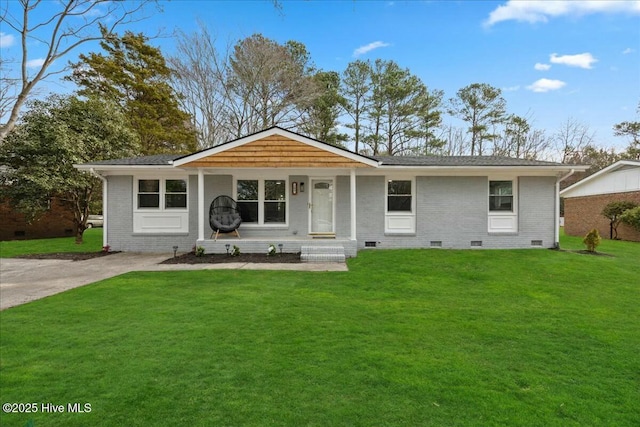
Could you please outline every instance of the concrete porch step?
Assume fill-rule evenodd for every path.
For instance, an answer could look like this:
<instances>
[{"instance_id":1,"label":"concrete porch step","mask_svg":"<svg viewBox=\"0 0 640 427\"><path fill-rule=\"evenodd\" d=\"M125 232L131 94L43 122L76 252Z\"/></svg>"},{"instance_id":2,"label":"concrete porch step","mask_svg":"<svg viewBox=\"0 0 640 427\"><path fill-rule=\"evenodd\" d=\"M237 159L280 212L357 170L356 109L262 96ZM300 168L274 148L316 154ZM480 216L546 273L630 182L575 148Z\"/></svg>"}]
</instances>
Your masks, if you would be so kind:
<instances>
[{"instance_id":1,"label":"concrete porch step","mask_svg":"<svg viewBox=\"0 0 640 427\"><path fill-rule=\"evenodd\" d=\"M318 263L331 262L345 262L346 258L345 251L343 246L301 246L301 253L300 257L302 262Z\"/></svg>"}]
</instances>

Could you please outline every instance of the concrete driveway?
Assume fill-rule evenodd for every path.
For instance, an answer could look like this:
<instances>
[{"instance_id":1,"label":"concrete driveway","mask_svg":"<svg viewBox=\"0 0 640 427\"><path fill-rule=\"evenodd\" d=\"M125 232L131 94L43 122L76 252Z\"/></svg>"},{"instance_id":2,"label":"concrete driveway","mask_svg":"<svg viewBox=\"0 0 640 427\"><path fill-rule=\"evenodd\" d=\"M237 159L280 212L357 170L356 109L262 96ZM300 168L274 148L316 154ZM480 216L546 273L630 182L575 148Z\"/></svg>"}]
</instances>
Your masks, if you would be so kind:
<instances>
[{"instance_id":1,"label":"concrete driveway","mask_svg":"<svg viewBox=\"0 0 640 427\"><path fill-rule=\"evenodd\" d=\"M348 271L345 263L313 264L309 263L289 264L266 264L244 263L210 264L158 264L173 254L119 253L112 255L81 261L57 260L40 260L9 258L0 258L0 310L19 305L35 300L132 271L156 271L210 269L257 269L323 271Z\"/></svg>"}]
</instances>

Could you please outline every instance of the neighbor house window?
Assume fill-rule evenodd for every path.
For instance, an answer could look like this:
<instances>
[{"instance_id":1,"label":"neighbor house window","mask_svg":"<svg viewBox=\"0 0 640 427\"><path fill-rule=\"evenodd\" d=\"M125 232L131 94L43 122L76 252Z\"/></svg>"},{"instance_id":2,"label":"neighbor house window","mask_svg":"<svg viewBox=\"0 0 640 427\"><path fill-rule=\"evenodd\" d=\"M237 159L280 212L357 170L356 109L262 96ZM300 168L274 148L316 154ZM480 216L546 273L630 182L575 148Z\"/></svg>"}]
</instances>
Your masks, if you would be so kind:
<instances>
[{"instance_id":1,"label":"neighbor house window","mask_svg":"<svg viewBox=\"0 0 640 427\"><path fill-rule=\"evenodd\" d=\"M513 181L489 181L489 212L513 212L514 208Z\"/></svg>"},{"instance_id":2,"label":"neighbor house window","mask_svg":"<svg viewBox=\"0 0 640 427\"><path fill-rule=\"evenodd\" d=\"M237 197L236 197L238 208L244 223L263 224L286 224L287 184L286 180L246 180L238 179L236 186Z\"/></svg>"},{"instance_id":3,"label":"neighbor house window","mask_svg":"<svg viewBox=\"0 0 640 427\"><path fill-rule=\"evenodd\" d=\"M412 180L388 180L387 187L387 212L412 212Z\"/></svg>"},{"instance_id":4,"label":"neighbor house window","mask_svg":"<svg viewBox=\"0 0 640 427\"><path fill-rule=\"evenodd\" d=\"M187 209L187 181L184 179L139 179L137 182L137 209Z\"/></svg>"}]
</instances>

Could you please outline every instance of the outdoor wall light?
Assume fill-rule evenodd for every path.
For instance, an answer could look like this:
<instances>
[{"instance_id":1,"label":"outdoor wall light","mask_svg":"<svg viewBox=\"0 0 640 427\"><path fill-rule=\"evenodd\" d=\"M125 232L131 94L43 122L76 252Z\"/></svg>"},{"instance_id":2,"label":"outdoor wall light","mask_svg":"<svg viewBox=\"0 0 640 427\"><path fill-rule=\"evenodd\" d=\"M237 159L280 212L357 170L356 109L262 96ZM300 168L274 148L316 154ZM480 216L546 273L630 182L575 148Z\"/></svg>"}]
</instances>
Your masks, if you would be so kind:
<instances>
[{"instance_id":1,"label":"outdoor wall light","mask_svg":"<svg viewBox=\"0 0 640 427\"><path fill-rule=\"evenodd\" d=\"M292 182L292 193L293 195L297 195L298 191L298 183L296 182Z\"/></svg>"},{"instance_id":2,"label":"outdoor wall light","mask_svg":"<svg viewBox=\"0 0 640 427\"><path fill-rule=\"evenodd\" d=\"M300 182L300 192L303 193L304 193L305 189L305 184L304 182Z\"/></svg>"}]
</instances>

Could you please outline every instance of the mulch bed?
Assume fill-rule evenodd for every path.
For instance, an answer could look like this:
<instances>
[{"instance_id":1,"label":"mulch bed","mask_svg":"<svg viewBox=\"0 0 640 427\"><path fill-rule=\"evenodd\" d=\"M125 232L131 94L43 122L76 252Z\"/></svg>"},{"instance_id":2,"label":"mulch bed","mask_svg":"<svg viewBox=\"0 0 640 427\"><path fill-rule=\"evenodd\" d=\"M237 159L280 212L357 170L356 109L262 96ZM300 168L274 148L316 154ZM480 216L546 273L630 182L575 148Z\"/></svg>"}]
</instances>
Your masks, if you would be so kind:
<instances>
[{"instance_id":1,"label":"mulch bed","mask_svg":"<svg viewBox=\"0 0 640 427\"><path fill-rule=\"evenodd\" d=\"M224 254L206 255L198 257L193 251L189 253L170 258L160 264L197 264L220 263L300 263L300 254L288 253L277 254L269 256L263 253L242 253L237 256L233 256Z\"/></svg>"},{"instance_id":2,"label":"mulch bed","mask_svg":"<svg viewBox=\"0 0 640 427\"><path fill-rule=\"evenodd\" d=\"M580 254L596 256L615 257L615 256L610 254L599 252L592 252L585 250L570 250L562 249L553 248L549 249L552 250L562 252L567 252Z\"/></svg>"},{"instance_id":3,"label":"mulch bed","mask_svg":"<svg viewBox=\"0 0 640 427\"><path fill-rule=\"evenodd\" d=\"M111 251L107 252L103 251L97 252L80 252L76 253L70 252L60 253L30 254L17 256L14 258L29 259L38 259L42 260L47 259L68 260L75 261L82 261L100 257L107 256L112 254L119 253L119 251Z\"/></svg>"},{"instance_id":4,"label":"mulch bed","mask_svg":"<svg viewBox=\"0 0 640 427\"><path fill-rule=\"evenodd\" d=\"M610 254L599 252L593 252L585 250L575 250L577 251L573 251L573 252L581 254L591 255L596 256L600 256L613 257L615 256Z\"/></svg>"}]
</instances>

